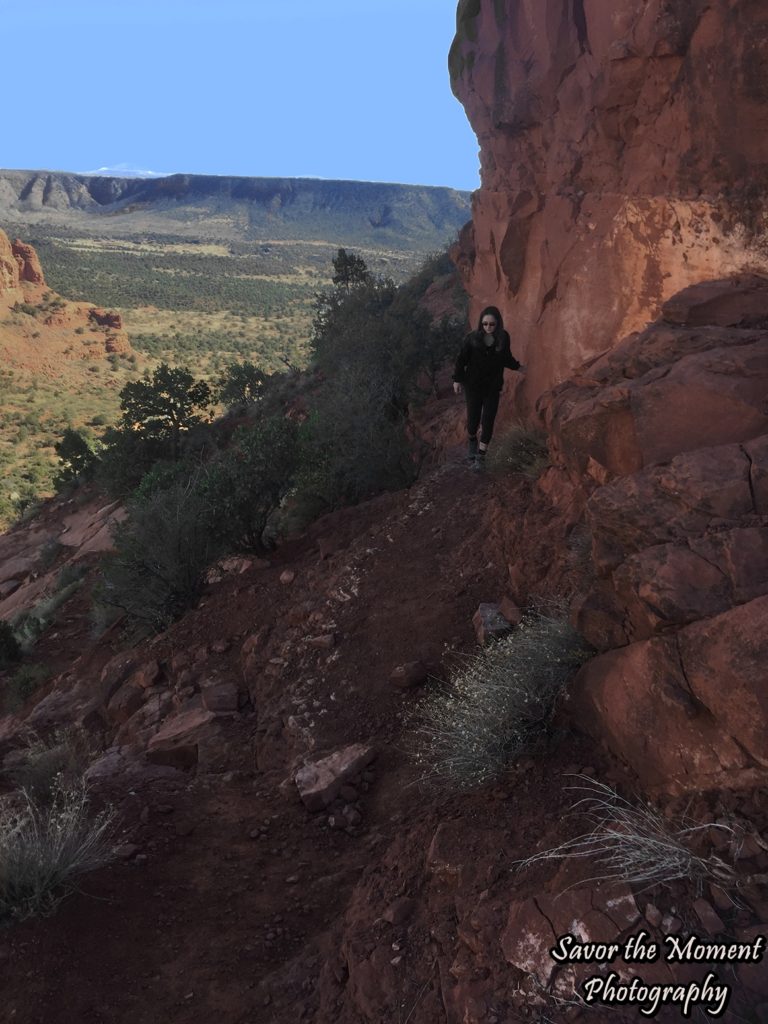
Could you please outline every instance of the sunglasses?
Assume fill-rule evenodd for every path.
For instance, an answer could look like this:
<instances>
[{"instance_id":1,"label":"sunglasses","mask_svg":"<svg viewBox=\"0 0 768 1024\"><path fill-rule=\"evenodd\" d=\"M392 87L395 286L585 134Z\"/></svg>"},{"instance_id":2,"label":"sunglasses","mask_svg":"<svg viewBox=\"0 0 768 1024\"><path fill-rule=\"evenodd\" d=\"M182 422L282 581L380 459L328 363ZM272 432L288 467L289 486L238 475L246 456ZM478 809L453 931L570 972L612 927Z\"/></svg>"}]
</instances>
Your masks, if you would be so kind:
<instances>
[{"instance_id":1,"label":"sunglasses","mask_svg":"<svg viewBox=\"0 0 768 1024\"><path fill-rule=\"evenodd\" d=\"M487 327L485 326L495 327L496 325L496 321L492 320L485 320L483 321L482 322L482 326Z\"/></svg>"}]
</instances>

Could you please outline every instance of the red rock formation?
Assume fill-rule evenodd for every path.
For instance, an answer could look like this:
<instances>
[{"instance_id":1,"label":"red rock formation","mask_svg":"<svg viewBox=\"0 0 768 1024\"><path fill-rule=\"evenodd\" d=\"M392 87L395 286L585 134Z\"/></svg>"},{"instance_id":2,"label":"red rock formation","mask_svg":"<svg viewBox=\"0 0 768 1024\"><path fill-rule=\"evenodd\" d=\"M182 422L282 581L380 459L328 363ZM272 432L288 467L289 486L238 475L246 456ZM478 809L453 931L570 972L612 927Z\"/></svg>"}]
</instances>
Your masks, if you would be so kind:
<instances>
[{"instance_id":1,"label":"red rock formation","mask_svg":"<svg viewBox=\"0 0 768 1024\"><path fill-rule=\"evenodd\" d=\"M40 370L43 366L54 371L63 360L84 359L98 359L113 353L129 355L131 348L120 314L95 307L89 303L75 303L61 300L48 290L38 255L33 247L17 239L11 243L6 234L0 229L0 307L17 313L17 303L34 308L21 310L23 316L4 331L0 347L0 355L6 363ZM82 336L85 330L91 332L86 345ZM93 345L95 331L101 344ZM28 344L34 339L34 347Z\"/></svg>"},{"instance_id":2,"label":"red rock formation","mask_svg":"<svg viewBox=\"0 0 768 1024\"><path fill-rule=\"evenodd\" d=\"M19 281L31 284L45 286L45 281L39 258L34 248L18 239L12 243L12 250L19 268Z\"/></svg>"},{"instance_id":3,"label":"red rock formation","mask_svg":"<svg viewBox=\"0 0 768 1024\"><path fill-rule=\"evenodd\" d=\"M480 143L482 186L474 195L473 226L464 233L457 255L472 300L473 316L486 303L499 305L517 342L512 349L528 366L528 392L531 399L566 376L584 360L657 317L665 300L690 284L748 270L768 271L765 221L761 209L768 155L768 8L759 0L615 0L541 0L537 4L513 0L460 0L450 66L453 90L464 106Z\"/></svg>"},{"instance_id":4,"label":"red rock formation","mask_svg":"<svg viewBox=\"0 0 768 1024\"><path fill-rule=\"evenodd\" d=\"M596 582L573 608L581 632L603 653L584 668L575 691L576 719L629 762L646 785L683 790L751 784L766 777L768 753L764 740L768 712L760 686L768 647L768 330L768 280L753 277L692 286L666 303L664 319L581 367L575 376L542 397L538 406L548 427L558 473L568 480L549 485L552 496L571 487L584 496Z\"/></svg>"},{"instance_id":5,"label":"red rock formation","mask_svg":"<svg viewBox=\"0 0 768 1024\"><path fill-rule=\"evenodd\" d=\"M20 268L10 241L5 233L0 230L0 302L9 306L22 298L20 287Z\"/></svg>"}]
</instances>

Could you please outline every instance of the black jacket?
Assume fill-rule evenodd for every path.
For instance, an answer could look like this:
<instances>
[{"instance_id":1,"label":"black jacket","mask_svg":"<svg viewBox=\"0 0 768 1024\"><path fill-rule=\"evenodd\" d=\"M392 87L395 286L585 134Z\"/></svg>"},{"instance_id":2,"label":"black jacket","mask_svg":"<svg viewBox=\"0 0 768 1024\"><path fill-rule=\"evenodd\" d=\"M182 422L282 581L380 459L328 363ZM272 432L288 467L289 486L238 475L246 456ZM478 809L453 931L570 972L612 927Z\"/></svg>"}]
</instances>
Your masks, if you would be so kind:
<instances>
[{"instance_id":1,"label":"black jacket","mask_svg":"<svg viewBox=\"0 0 768 1024\"><path fill-rule=\"evenodd\" d=\"M477 332L471 332L465 339L457 359L453 376L453 380L464 385L466 389L481 392L501 391L503 384L503 371L505 367L516 371L522 365L511 355L509 334L503 329L499 347L495 345L489 347L484 344L484 339L478 338Z\"/></svg>"}]
</instances>

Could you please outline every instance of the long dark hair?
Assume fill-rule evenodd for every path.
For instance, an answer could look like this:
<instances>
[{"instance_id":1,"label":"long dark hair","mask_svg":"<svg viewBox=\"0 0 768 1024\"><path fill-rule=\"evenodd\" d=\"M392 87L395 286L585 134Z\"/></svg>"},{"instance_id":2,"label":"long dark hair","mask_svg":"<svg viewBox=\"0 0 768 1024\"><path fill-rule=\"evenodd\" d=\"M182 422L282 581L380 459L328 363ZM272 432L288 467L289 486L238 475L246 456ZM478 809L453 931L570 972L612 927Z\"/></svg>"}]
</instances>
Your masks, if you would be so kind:
<instances>
[{"instance_id":1,"label":"long dark hair","mask_svg":"<svg viewBox=\"0 0 768 1024\"><path fill-rule=\"evenodd\" d=\"M496 327L494 331L494 347L496 351L501 351L503 344L504 335L503 318L498 308L494 306L489 306L484 308L479 317L477 329L475 333L475 346L482 345L485 334L482 324L483 319L487 316L492 316L496 321Z\"/></svg>"}]
</instances>

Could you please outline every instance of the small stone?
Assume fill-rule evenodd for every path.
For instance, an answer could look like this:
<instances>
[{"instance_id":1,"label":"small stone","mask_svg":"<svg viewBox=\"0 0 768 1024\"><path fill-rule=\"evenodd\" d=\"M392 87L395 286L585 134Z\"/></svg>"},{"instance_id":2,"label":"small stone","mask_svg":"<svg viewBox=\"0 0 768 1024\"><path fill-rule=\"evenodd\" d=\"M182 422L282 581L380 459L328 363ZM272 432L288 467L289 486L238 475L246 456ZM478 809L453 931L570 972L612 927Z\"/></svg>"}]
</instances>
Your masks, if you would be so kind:
<instances>
[{"instance_id":1,"label":"small stone","mask_svg":"<svg viewBox=\"0 0 768 1024\"><path fill-rule=\"evenodd\" d=\"M238 710L238 689L236 683L230 680L223 680L219 678L212 678L201 682L200 687L203 706L209 711L216 712L233 712Z\"/></svg>"},{"instance_id":2,"label":"small stone","mask_svg":"<svg viewBox=\"0 0 768 1024\"><path fill-rule=\"evenodd\" d=\"M711 935L716 935L721 933L726 930L724 923L714 908L707 900L701 898L693 902L693 908L697 915L704 929Z\"/></svg>"},{"instance_id":3,"label":"small stone","mask_svg":"<svg viewBox=\"0 0 768 1024\"><path fill-rule=\"evenodd\" d=\"M518 625L522 619L523 614L521 609L509 596L505 595L498 604L499 612L506 620L511 625Z\"/></svg>"},{"instance_id":4,"label":"small stone","mask_svg":"<svg viewBox=\"0 0 768 1024\"><path fill-rule=\"evenodd\" d=\"M327 633L321 635L307 638L306 642L308 645L317 649L332 649L336 643L336 638L334 633Z\"/></svg>"},{"instance_id":5,"label":"small stone","mask_svg":"<svg viewBox=\"0 0 768 1024\"><path fill-rule=\"evenodd\" d=\"M490 641L506 635L510 630L510 624L501 613L498 604L490 603L481 603L472 619L477 639L479 644L485 645Z\"/></svg>"},{"instance_id":6,"label":"small stone","mask_svg":"<svg viewBox=\"0 0 768 1024\"><path fill-rule=\"evenodd\" d=\"M362 816L359 811L350 805L348 805L343 808L342 814L348 825L353 826L359 825L362 820Z\"/></svg>"},{"instance_id":7,"label":"small stone","mask_svg":"<svg viewBox=\"0 0 768 1024\"><path fill-rule=\"evenodd\" d=\"M676 934L682 929L682 922L678 917L668 914L663 917L660 927L662 932L666 935Z\"/></svg>"},{"instance_id":8,"label":"small stone","mask_svg":"<svg viewBox=\"0 0 768 1024\"><path fill-rule=\"evenodd\" d=\"M645 918L652 927L656 928L660 926L663 918L662 913L654 904L650 903L646 906L645 913Z\"/></svg>"},{"instance_id":9,"label":"small stone","mask_svg":"<svg viewBox=\"0 0 768 1024\"><path fill-rule=\"evenodd\" d=\"M211 647L212 652L219 654L225 653L230 649L230 645L229 641L218 641L213 643Z\"/></svg>"},{"instance_id":10,"label":"small stone","mask_svg":"<svg viewBox=\"0 0 768 1024\"><path fill-rule=\"evenodd\" d=\"M397 666L392 672L390 676L390 681L397 689L404 690L408 690L421 685L426 682L429 673L427 667L420 661L414 661Z\"/></svg>"},{"instance_id":11,"label":"small stone","mask_svg":"<svg viewBox=\"0 0 768 1024\"><path fill-rule=\"evenodd\" d=\"M125 843L119 845L114 848L114 854L117 859L125 860L129 860L136 856L140 848L135 844Z\"/></svg>"},{"instance_id":12,"label":"small stone","mask_svg":"<svg viewBox=\"0 0 768 1024\"><path fill-rule=\"evenodd\" d=\"M737 856L738 860L750 859L758 856L763 852L763 848L753 835L747 834L742 839Z\"/></svg>"},{"instance_id":13,"label":"small stone","mask_svg":"<svg viewBox=\"0 0 768 1024\"><path fill-rule=\"evenodd\" d=\"M329 806L337 797L341 788L345 784L372 760L375 755L374 749L357 743L342 749L316 762L308 764L296 772L295 781L305 807L311 811L319 811Z\"/></svg>"},{"instance_id":14,"label":"small stone","mask_svg":"<svg viewBox=\"0 0 768 1024\"><path fill-rule=\"evenodd\" d=\"M137 854L135 858L135 863L143 865L147 863L149 858L146 854Z\"/></svg>"},{"instance_id":15,"label":"small stone","mask_svg":"<svg viewBox=\"0 0 768 1024\"><path fill-rule=\"evenodd\" d=\"M710 894L716 909L728 911L735 905L734 902L724 889L713 883L709 885Z\"/></svg>"},{"instance_id":16,"label":"small stone","mask_svg":"<svg viewBox=\"0 0 768 1024\"><path fill-rule=\"evenodd\" d=\"M279 578L281 584L286 585L292 584L296 577L296 572L292 570L284 570L281 574Z\"/></svg>"},{"instance_id":17,"label":"small stone","mask_svg":"<svg viewBox=\"0 0 768 1024\"><path fill-rule=\"evenodd\" d=\"M292 885L298 883L301 878L297 875L292 875L286 878L286 884Z\"/></svg>"},{"instance_id":18,"label":"small stone","mask_svg":"<svg viewBox=\"0 0 768 1024\"><path fill-rule=\"evenodd\" d=\"M416 907L416 901L406 897L402 897L395 900L384 912L382 916L384 920L393 925L398 926L402 924L412 916Z\"/></svg>"}]
</instances>

